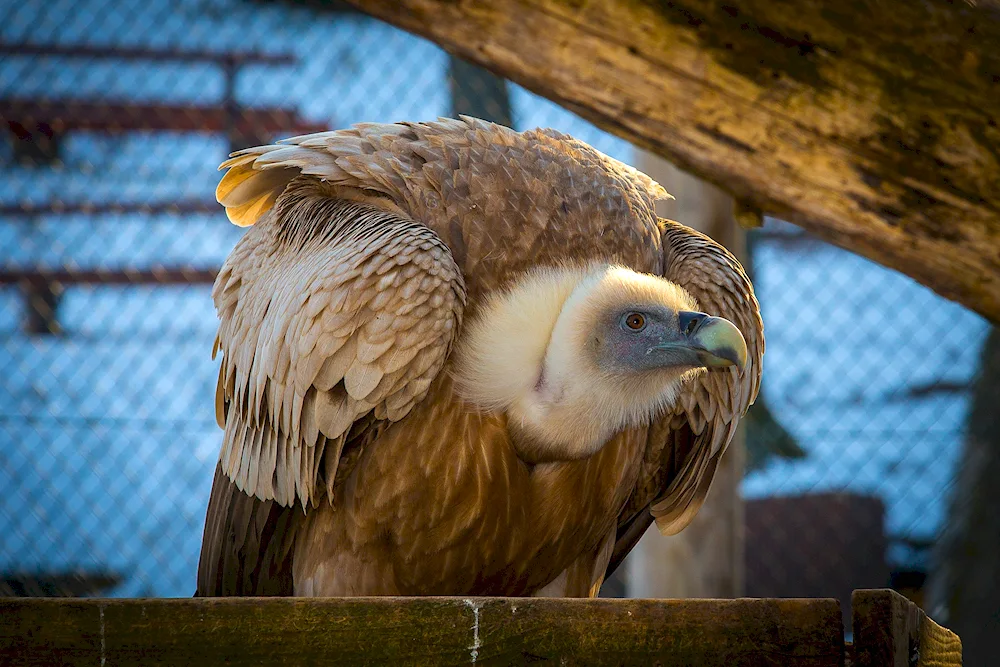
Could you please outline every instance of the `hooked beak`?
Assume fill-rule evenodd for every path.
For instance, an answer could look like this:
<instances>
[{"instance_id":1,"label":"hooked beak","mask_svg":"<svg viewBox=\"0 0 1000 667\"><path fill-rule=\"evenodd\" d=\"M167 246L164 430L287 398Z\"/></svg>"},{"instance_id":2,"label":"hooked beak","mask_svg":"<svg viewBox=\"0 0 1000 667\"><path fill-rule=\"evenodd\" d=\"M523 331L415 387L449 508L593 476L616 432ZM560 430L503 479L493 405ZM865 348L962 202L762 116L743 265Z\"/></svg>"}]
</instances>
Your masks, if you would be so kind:
<instances>
[{"instance_id":1,"label":"hooked beak","mask_svg":"<svg viewBox=\"0 0 1000 667\"><path fill-rule=\"evenodd\" d=\"M746 366L748 354L747 346L743 335L735 325L726 319L707 315L699 312L683 311L678 313L681 341L670 341L656 347L662 349L672 349L685 348L691 352L701 364L709 368L717 368L735 365L741 370Z\"/></svg>"}]
</instances>

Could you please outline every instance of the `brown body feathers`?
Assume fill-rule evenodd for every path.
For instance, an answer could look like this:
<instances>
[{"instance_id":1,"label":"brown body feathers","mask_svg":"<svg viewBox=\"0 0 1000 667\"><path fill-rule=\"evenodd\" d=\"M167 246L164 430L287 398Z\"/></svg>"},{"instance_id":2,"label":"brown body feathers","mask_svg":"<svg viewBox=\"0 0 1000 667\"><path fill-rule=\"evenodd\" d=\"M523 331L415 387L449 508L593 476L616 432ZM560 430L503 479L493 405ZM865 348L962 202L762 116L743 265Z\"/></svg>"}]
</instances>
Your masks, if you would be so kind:
<instances>
[{"instance_id":1,"label":"brown body feathers","mask_svg":"<svg viewBox=\"0 0 1000 667\"><path fill-rule=\"evenodd\" d=\"M653 202L667 194L648 177L549 129L520 133L471 118L430 123L367 124L243 151L230 160L217 194L234 223L250 227L223 266L213 293L221 322L216 346L223 353L215 408L224 439L208 511L198 577L198 595L552 594L582 596L596 593L608 567L619 562L654 518L664 532L677 532L690 521L702 503L720 457L759 386L764 333L752 287L736 260L712 240L676 223L656 219ZM747 365L691 375L650 425L627 426L592 454L570 460L526 461L512 413L470 405L455 385L463 375L455 365L467 333L494 295L510 289L537 267L584 267L596 263L617 264L667 279L704 312L727 319L740 328L749 352Z\"/></svg>"}]
</instances>

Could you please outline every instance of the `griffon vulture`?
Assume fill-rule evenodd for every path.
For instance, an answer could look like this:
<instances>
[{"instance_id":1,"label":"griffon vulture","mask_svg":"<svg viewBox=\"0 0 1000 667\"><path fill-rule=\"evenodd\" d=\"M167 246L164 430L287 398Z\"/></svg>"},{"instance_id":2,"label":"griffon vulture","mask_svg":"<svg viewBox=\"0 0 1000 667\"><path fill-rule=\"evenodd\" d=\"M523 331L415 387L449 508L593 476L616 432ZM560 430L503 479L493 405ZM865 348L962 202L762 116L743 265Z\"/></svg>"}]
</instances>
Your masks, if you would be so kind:
<instances>
[{"instance_id":1,"label":"griffon vulture","mask_svg":"<svg viewBox=\"0 0 1000 667\"><path fill-rule=\"evenodd\" d=\"M596 596L607 570L616 566L654 519L664 534L682 530L702 505L720 458L759 386L764 343L759 309L750 282L736 259L716 242L680 224L656 218L653 202L669 195L649 177L563 134L546 129L521 133L471 118L424 123L364 124L236 152L216 194L233 224L249 227L222 267L212 292L221 322L215 346L222 354L215 413L225 434L208 507L196 594L333 596L419 594Z\"/></svg>"}]
</instances>

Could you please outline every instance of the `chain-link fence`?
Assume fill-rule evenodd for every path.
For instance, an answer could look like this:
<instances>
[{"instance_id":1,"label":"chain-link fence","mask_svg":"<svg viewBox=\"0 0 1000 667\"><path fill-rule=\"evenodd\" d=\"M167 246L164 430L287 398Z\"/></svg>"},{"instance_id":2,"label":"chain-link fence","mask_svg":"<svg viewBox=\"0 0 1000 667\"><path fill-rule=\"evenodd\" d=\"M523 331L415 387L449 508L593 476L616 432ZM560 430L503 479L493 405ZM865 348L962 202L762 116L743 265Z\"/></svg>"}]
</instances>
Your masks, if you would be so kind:
<instances>
[{"instance_id":1,"label":"chain-link fence","mask_svg":"<svg viewBox=\"0 0 1000 667\"><path fill-rule=\"evenodd\" d=\"M209 292L214 273L240 234L213 200L217 166L231 149L362 121L421 120L461 111L526 128L551 125L627 162L633 148L555 105L448 57L433 45L332 3L183 0L24 3L0 0L0 112L6 137L0 144L0 511L0 593L187 596L192 593L204 514L220 440L211 405L217 368L209 358L216 322ZM996 494L982 470L997 468L1000 449L990 423L1000 405L996 335L985 352L988 323L909 280L774 220L750 235L750 261L766 324L767 354L762 399L748 421L747 588L750 595L822 595L833 579L847 585L895 585L921 600L929 574L946 615L962 575L994 557L988 542L970 545L970 526L1000 527L989 515Z\"/></svg>"}]
</instances>

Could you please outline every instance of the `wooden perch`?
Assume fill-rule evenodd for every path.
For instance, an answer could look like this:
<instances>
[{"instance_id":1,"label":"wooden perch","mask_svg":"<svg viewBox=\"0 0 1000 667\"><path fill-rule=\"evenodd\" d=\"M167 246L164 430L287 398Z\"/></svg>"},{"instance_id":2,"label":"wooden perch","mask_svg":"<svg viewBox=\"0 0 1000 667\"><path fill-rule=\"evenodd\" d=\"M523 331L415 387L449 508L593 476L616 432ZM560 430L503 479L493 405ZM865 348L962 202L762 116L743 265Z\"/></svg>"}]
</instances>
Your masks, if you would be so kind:
<instances>
[{"instance_id":1,"label":"wooden perch","mask_svg":"<svg viewBox=\"0 0 1000 667\"><path fill-rule=\"evenodd\" d=\"M858 667L874 667L878 666L895 667L944 667L948 665L960 665L962 661L962 644L957 635L933 622L919 607L900 595L883 590L857 590L852 594L853 666Z\"/></svg>"},{"instance_id":2,"label":"wooden perch","mask_svg":"<svg viewBox=\"0 0 1000 667\"><path fill-rule=\"evenodd\" d=\"M733 665L841 667L847 656L859 665L894 667L953 667L961 664L961 644L953 634L926 618L915 605L890 590L856 592L854 621L855 645L845 645L840 607L836 600L810 599L665 600L498 598L224 598L99 600L0 599L0 665L230 664L235 665L320 664L472 664L507 665L546 661L568 664L729 666Z\"/></svg>"},{"instance_id":3,"label":"wooden perch","mask_svg":"<svg viewBox=\"0 0 1000 667\"><path fill-rule=\"evenodd\" d=\"M822 238L898 270L996 321L1000 321L1000 72L1000 9L995 2L871 0L844 3L837 0L727 0L724 4L702 0L350 0L357 8L441 44L446 50L481 65L567 107L608 130L664 157L735 195L742 210L757 210L795 222Z\"/></svg>"}]
</instances>

